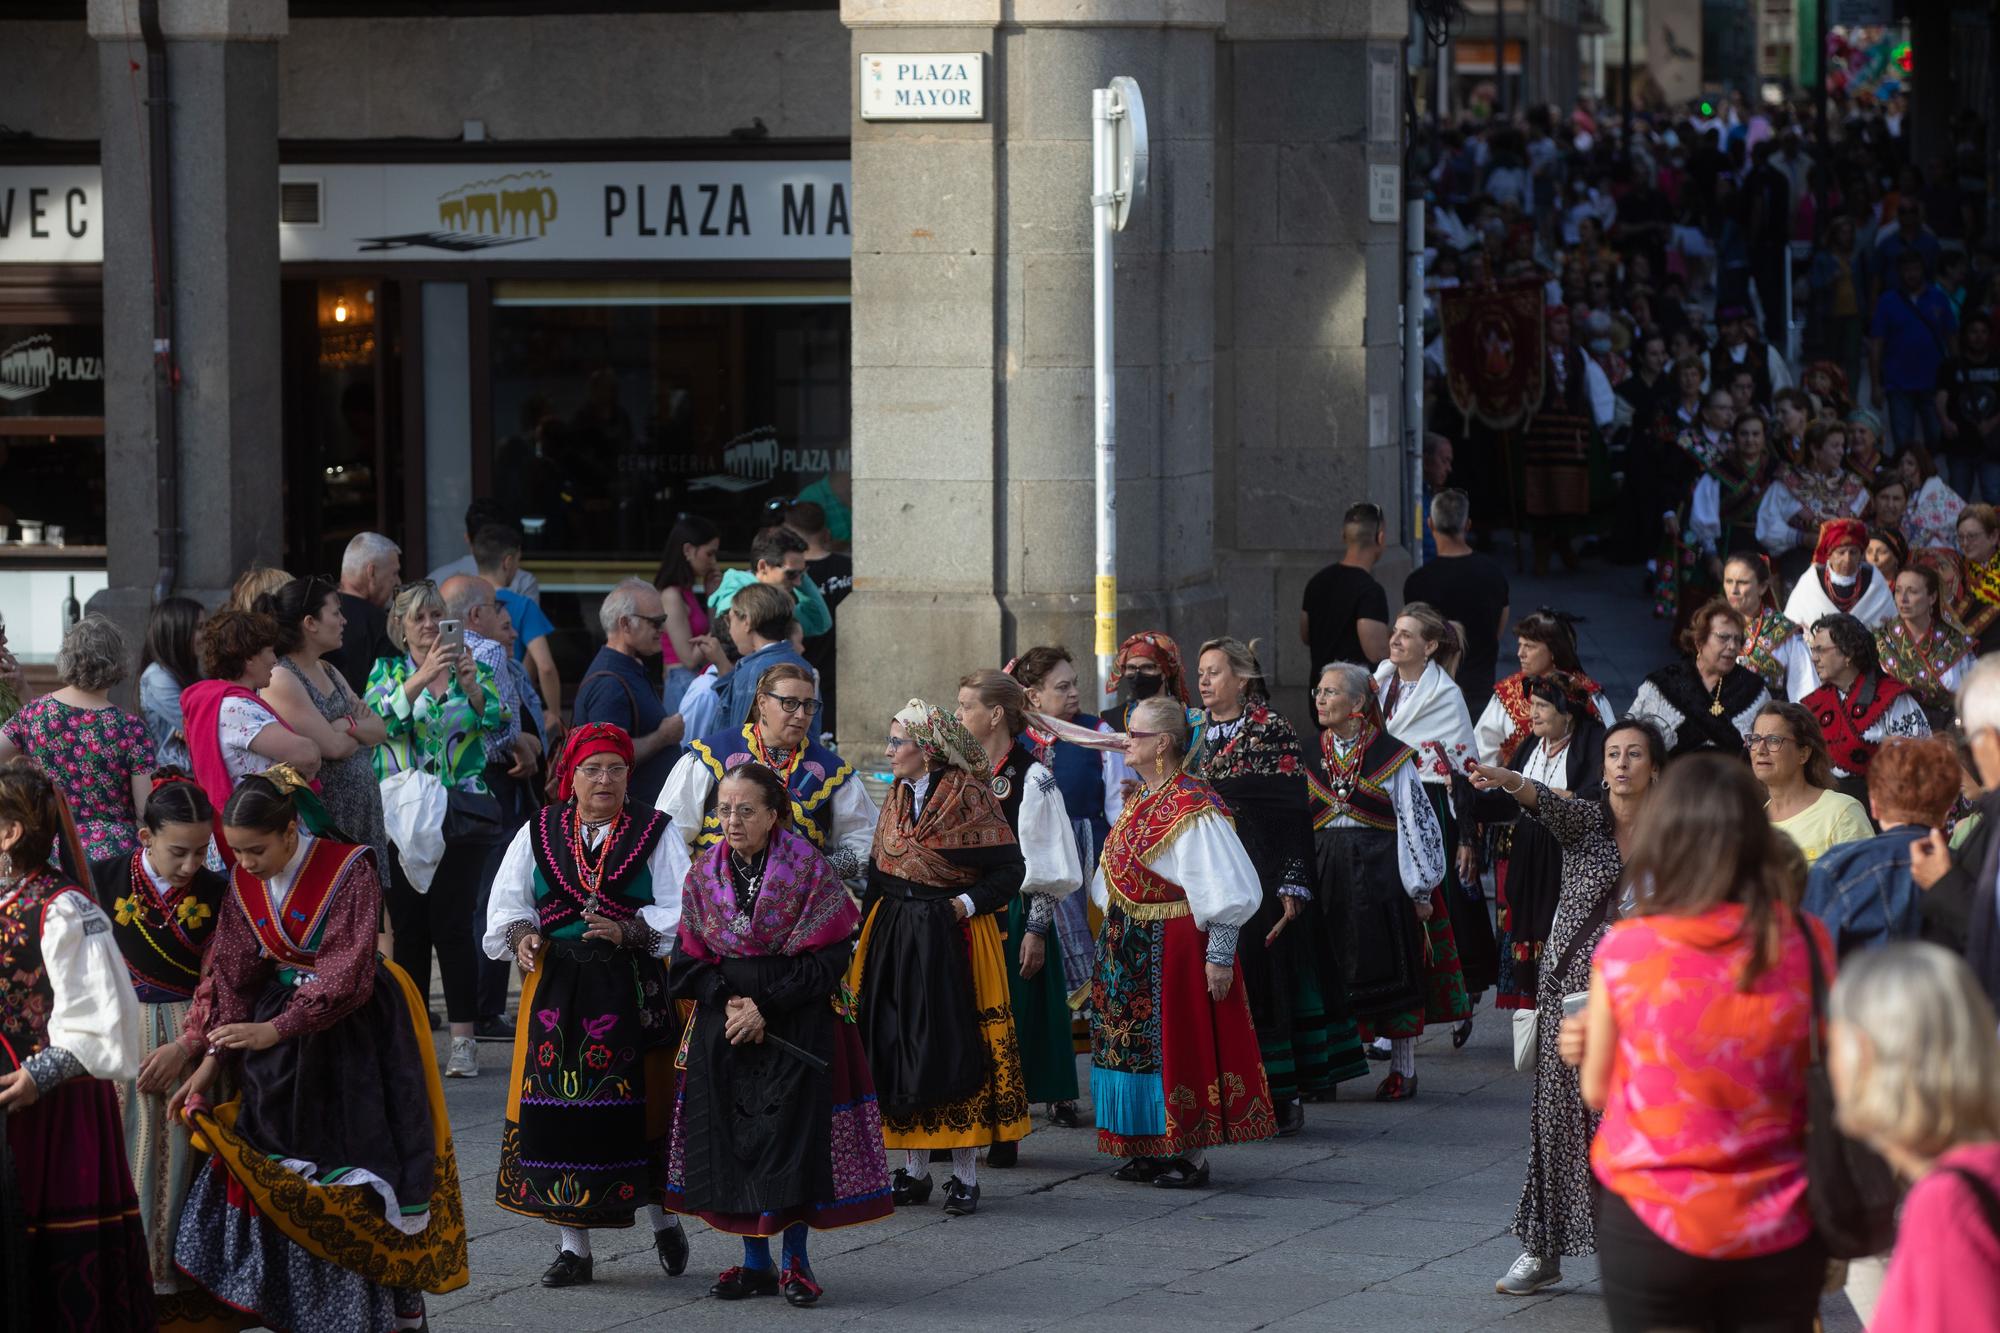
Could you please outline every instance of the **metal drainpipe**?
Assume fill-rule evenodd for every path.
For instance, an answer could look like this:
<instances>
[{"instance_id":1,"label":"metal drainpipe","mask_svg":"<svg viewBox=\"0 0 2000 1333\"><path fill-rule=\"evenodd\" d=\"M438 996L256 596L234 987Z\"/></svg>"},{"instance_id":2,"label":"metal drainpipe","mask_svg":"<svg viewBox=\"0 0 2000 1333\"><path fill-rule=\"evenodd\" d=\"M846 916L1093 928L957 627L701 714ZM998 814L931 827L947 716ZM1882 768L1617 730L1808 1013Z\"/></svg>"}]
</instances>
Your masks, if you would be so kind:
<instances>
[{"instance_id":1,"label":"metal drainpipe","mask_svg":"<svg viewBox=\"0 0 2000 1333\"><path fill-rule=\"evenodd\" d=\"M175 394L179 382L173 343L173 239L169 128L169 91L166 43L160 21L160 0L139 0L139 18L147 59L151 244L154 265L153 334L158 570L153 590L155 605L173 591L178 577L178 439Z\"/></svg>"}]
</instances>

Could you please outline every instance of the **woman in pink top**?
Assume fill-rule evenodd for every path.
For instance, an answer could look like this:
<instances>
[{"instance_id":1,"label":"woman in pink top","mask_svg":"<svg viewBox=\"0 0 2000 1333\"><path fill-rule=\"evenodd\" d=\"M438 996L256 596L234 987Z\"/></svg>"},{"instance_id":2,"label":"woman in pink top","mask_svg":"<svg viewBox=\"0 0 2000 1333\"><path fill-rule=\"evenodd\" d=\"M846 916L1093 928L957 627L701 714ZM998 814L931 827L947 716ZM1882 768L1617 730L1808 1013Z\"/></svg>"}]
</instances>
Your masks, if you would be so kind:
<instances>
[{"instance_id":1,"label":"woman in pink top","mask_svg":"<svg viewBox=\"0 0 2000 1333\"><path fill-rule=\"evenodd\" d=\"M718 558L720 535L715 525L703 516L681 513L669 533L664 556L653 583L660 592L665 621L661 629L662 660L664 673L663 704L669 713L678 712L680 699L695 677L721 652L719 643L709 636L710 622L702 593L716 586L720 570Z\"/></svg>"},{"instance_id":2,"label":"woman in pink top","mask_svg":"<svg viewBox=\"0 0 2000 1333\"><path fill-rule=\"evenodd\" d=\"M1606 934L1596 951L1587 1012L1564 1024L1565 1057L1580 1062L1582 1100L1603 1115L1590 1160L1601 1189L1597 1226L1601 1282L1615 1333L1663 1329L1812 1330L1825 1271L1824 1254L1807 1215L1805 1162L1807 1037L1811 1003L1807 942L1792 907L1801 889L1799 862L1763 812L1764 793L1742 763L1716 756L1690 756L1671 766L1641 817L1627 864L1635 910ZM1829 976L1835 960L1822 926L1810 924Z\"/></svg>"},{"instance_id":3,"label":"woman in pink top","mask_svg":"<svg viewBox=\"0 0 2000 1333\"><path fill-rule=\"evenodd\" d=\"M1897 943L1851 955L1832 994L1828 1065L1843 1130L1875 1147L1913 1186L1903 1205L1894 1253L1869 1326L1870 1333L1953 1333L2000 1328L2000 1093L2000 1046L1994 1010L1963 960L1928 943Z\"/></svg>"}]
</instances>

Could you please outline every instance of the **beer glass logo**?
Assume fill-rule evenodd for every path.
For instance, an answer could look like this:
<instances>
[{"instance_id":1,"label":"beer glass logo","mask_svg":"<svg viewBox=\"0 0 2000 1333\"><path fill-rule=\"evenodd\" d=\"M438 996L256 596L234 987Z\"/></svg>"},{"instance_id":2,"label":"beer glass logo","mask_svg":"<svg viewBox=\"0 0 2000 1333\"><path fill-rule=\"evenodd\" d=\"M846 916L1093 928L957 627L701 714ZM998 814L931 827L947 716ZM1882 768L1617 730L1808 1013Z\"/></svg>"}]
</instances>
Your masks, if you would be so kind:
<instances>
[{"instance_id":1,"label":"beer glass logo","mask_svg":"<svg viewBox=\"0 0 2000 1333\"><path fill-rule=\"evenodd\" d=\"M525 243L544 236L559 214L559 196L549 184L554 174L544 170L529 170L458 185L437 195L435 219L440 230L360 239L360 250L371 251L418 247L462 252Z\"/></svg>"},{"instance_id":2,"label":"beer glass logo","mask_svg":"<svg viewBox=\"0 0 2000 1333\"><path fill-rule=\"evenodd\" d=\"M0 400L17 401L42 393L50 387L56 377L56 356L52 337L47 334L36 334L12 344L0 352Z\"/></svg>"}]
</instances>

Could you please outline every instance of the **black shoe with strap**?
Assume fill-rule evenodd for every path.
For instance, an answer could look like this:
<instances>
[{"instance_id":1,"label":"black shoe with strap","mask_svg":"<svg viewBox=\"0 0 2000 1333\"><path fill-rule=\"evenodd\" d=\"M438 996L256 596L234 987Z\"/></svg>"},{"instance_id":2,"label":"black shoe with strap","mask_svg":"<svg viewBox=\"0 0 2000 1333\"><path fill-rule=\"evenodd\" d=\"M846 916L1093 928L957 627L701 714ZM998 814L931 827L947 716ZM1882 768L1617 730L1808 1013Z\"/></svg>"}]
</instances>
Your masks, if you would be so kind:
<instances>
[{"instance_id":1,"label":"black shoe with strap","mask_svg":"<svg viewBox=\"0 0 2000 1333\"><path fill-rule=\"evenodd\" d=\"M685 1271L690 1257L690 1244L684 1227L677 1222L666 1227L656 1229L654 1237L657 1256L662 1267L668 1276L677 1277Z\"/></svg>"},{"instance_id":2,"label":"black shoe with strap","mask_svg":"<svg viewBox=\"0 0 2000 1333\"><path fill-rule=\"evenodd\" d=\"M1297 1096L1278 1104L1277 1136L1282 1138L1295 1135L1302 1131L1305 1125L1305 1114L1303 1100Z\"/></svg>"},{"instance_id":3,"label":"black shoe with strap","mask_svg":"<svg viewBox=\"0 0 2000 1333\"><path fill-rule=\"evenodd\" d=\"M549 1289L591 1284L595 1278L593 1258L580 1256L567 1250L561 1250L556 1260L542 1275L541 1284Z\"/></svg>"},{"instance_id":4,"label":"black shoe with strap","mask_svg":"<svg viewBox=\"0 0 2000 1333\"><path fill-rule=\"evenodd\" d=\"M1059 1101L1050 1104L1049 1122L1052 1126L1070 1128L1083 1128L1085 1123L1076 1101Z\"/></svg>"},{"instance_id":5,"label":"black shoe with strap","mask_svg":"<svg viewBox=\"0 0 2000 1333\"><path fill-rule=\"evenodd\" d=\"M778 1294L779 1282L777 1271L769 1268L754 1269L738 1266L724 1270L710 1290L710 1294L718 1299L731 1301Z\"/></svg>"},{"instance_id":6,"label":"black shoe with strap","mask_svg":"<svg viewBox=\"0 0 2000 1333\"><path fill-rule=\"evenodd\" d=\"M1378 1086L1373 1099L1379 1102L1390 1102L1412 1099L1417 1093L1417 1077L1411 1076L1407 1077L1392 1071Z\"/></svg>"},{"instance_id":7,"label":"black shoe with strap","mask_svg":"<svg viewBox=\"0 0 2000 1333\"><path fill-rule=\"evenodd\" d=\"M976 1184L967 1185L953 1174L946 1183L943 1210L947 1216L966 1216L976 1213L981 1188Z\"/></svg>"},{"instance_id":8,"label":"black shoe with strap","mask_svg":"<svg viewBox=\"0 0 2000 1333\"><path fill-rule=\"evenodd\" d=\"M919 1177L912 1177L906 1168L898 1167L892 1176L892 1203L898 1207L921 1205L927 1202L932 1192L933 1182L929 1174Z\"/></svg>"},{"instance_id":9,"label":"black shoe with strap","mask_svg":"<svg viewBox=\"0 0 2000 1333\"><path fill-rule=\"evenodd\" d=\"M1163 1164L1156 1158L1142 1156L1132 1158L1111 1173L1113 1179L1130 1183L1149 1183L1160 1174Z\"/></svg>"},{"instance_id":10,"label":"black shoe with strap","mask_svg":"<svg viewBox=\"0 0 2000 1333\"><path fill-rule=\"evenodd\" d=\"M1177 1157L1166 1163L1160 1173L1152 1182L1155 1187L1166 1189L1193 1189L1206 1187L1210 1179L1210 1169L1206 1159L1197 1167L1183 1158Z\"/></svg>"},{"instance_id":11,"label":"black shoe with strap","mask_svg":"<svg viewBox=\"0 0 2000 1333\"><path fill-rule=\"evenodd\" d=\"M823 1289L812 1278L809 1270L801 1265L787 1265L780 1274L779 1287L787 1302L796 1307L804 1307L814 1305L823 1294Z\"/></svg>"}]
</instances>

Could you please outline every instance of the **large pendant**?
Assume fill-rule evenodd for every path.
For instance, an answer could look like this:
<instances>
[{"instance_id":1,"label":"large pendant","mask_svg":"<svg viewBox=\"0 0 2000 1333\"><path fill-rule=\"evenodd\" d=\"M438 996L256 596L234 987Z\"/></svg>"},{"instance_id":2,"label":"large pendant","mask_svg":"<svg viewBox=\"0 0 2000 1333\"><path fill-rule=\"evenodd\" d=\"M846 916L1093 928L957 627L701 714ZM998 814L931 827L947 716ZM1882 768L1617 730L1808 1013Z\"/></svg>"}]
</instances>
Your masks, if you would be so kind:
<instances>
[{"instance_id":1,"label":"large pendant","mask_svg":"<svg viewBox=\"0 0 2000 1333\"><path fill-rule=\"evenodd\" d=\"M1711 715L1719 717L1723 715L1725 710L1723 705L1719 698L1711 704L1710 711Z\"/></svg>"},{"instance_id":2,"label":"large pendant","mask_svg":"<svg viewBox=\"0 0 2000 1333\"><path fill-rule=\"evenodd\" d=\"M1005 775L995 775L991 781L991 790L997 799L1005 800L1011 792L1011 782Z\"/></svg>"},{"instance_id":3,"label":"large pendant","mask_svg":"<svg viewBox=\"0 0 2000 1333\"><path fill-rule=\"evenodd\" d=\"M731 918L729 924L732 931L739 935L747 934L751 930L752 920L747 912L739 910Z\"/></svg>"}]
</instances>

